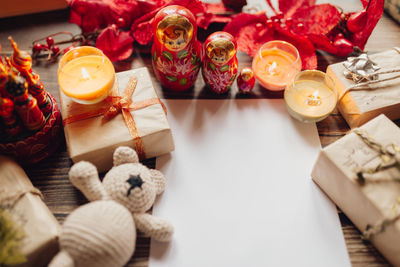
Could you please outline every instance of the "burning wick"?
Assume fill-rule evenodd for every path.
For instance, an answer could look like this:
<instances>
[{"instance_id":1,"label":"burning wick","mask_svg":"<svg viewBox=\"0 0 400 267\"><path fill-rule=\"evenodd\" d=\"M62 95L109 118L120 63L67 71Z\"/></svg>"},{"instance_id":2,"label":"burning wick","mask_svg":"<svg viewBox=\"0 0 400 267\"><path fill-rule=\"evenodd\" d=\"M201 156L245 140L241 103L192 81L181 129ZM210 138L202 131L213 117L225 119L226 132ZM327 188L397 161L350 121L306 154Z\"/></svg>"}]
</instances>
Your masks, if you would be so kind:
<instances>
[{"instance_id":1,"label":"burning wick","mask_svg":"<svg viewBox=\"0 0 400 267\"><path fill-rule=\"evenodd\" d=\"M87 70L85 69L87 68L81 68L81 72L82 76L85 80L89 80L90 78L90 76Z\"/></svg>"},{"instance_id":2,"label":"burning wick","mask_svg":"<svg viewBox=\"0 0 400 267\"><path fill-rule=\"evenodd\" d=\"M277 73L277 64L274 60L273 62L266 65L267 71L268 72L272 74L272 75L276 75Z\"/></svg>"},{"instance_id":3,"label":"burning wick","mask_svg":"<svg viewBox=\"0 0 400 267\"><path fill-rule=\"evenodd\" d=\"M319 106L321 104L321 100L319 96L318 97L317 92L314 92L314 93L307 96L307 100L306 103L311 106Z\"/></svg>"}]
</instances>

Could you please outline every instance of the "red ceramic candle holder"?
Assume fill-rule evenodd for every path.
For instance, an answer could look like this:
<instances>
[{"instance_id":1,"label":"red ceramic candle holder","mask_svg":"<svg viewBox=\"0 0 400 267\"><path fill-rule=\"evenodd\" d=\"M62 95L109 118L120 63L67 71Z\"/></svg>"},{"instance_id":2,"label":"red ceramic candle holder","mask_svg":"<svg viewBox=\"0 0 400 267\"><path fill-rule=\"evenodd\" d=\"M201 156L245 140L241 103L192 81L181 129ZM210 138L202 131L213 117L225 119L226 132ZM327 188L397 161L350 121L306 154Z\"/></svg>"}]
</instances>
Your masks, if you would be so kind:
<instances>
[{"instance_id":1,"label":"red ceramic candle holder","mask_svg":"<svg viewBox=\"0 0 400 267\"><path fill-rule=\"evenodd\" d=\"M23 139L7 142L0 141L0 153L9 156L13 158L21 164L26 165L37 163L52 154L58 147L62 138L62 133L61 114L55 98L49 93L47 93L52 103L52 112L46 118L46 122L42 129L33 133L32 135L28 136Z\"/></svg>"}]
</instances>

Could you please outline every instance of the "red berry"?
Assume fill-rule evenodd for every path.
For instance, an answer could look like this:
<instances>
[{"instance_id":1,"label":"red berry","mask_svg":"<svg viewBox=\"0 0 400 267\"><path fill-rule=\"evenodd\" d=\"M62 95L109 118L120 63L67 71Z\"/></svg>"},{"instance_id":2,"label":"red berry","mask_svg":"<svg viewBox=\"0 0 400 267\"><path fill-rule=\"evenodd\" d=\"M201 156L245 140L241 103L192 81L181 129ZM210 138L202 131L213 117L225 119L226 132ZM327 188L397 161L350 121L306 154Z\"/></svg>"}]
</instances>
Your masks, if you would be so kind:
<instances>
[{"instance_id":1,"label":"red berry","mask_svg":"<svg viewBox=\"0 0 400 267\"><path fill-rule=\"evenodd\" d=\"M54 45L54 39L50 36L46 38L46 42L50 48L51 47Z\"/></svg>"},{"instance_id":2,"label":"red berry","mask_svg":"<svg viewBox=\"0 0 400 267\"><path fill-rule=\"evenodd\" d=\"M74 46L70 46L66 48L63 50L63 52L64 54L68 52L69 51L74 48Z\"/></svg>"},{"instance_id":3,"label":"red berry","mask_svg":"<svg viewBox=\"0 0 400 267\"><path fill-rule=\"evenodd\" d=\"M49 50L49 46L46 44L42 44L42 50Z\"/></svg>"},{"instance_id":4,"label":"red berry","mask_svg":"<svg viewBox=\"0 0 400 267\"><path fill-rule=\"evenodd\" d=\"M257 30L261 30L263 27L262 23L257 23L255 26Z\"/></svg>"},{"instance_id":5,"label":"red berry","mask_svg":"<svg viewBox=\"0 0 400 267\"><path fill-rule=\"evenodd\" d=\"M305 28L303 23L299 23L296 25L296 29L301 32L305 29Z\"/></svg>"},{"instance_id":6,"label":"red berry","mask_svg":"<svg viewBox=\"0 0 400 267\"><path fill-rule=\"evenodd\" d=\"M116 24L112 24L110 25L114 32L118 32L118 28Z\"/></svg>"},{"instance_id":7,"label":"red berry","mask_svg":"<svg viewBox=\"0 0 400 267\"><path fill-rule=\"evenodd\" d=\"M338 38L340 39L336 39L333 44L338 50L337 56L346 56L352 52L353 52L353 49L354 45L348 40L344 38Z\"/></svg>"},{"instance_id":8,"label":"red berry","mask_svg":"<svg viewBox=\"0 0 400 267\"><path fill-rule=\"evenodd\" d=\"M349 31L353 33L356 33L362 30L365 26L367 21L368 15L367 11L365 9L361 11L351 14L348 19L346 25Z\"/></svg>"},{"instance_id":9,"label":"red berry","mask_svg":"<svg viewBox=\"0 0 400 267\"><path fill-rule=\"evenodd\" d=\"M53 46L51 49L54 55L55 54L56 54L60 52L60 48L57 46Z\"/></svg>"},{"instance_id":10,"label":"red berry","mask_svg":"<svg viewBox=\"0 0 400 267\"><path fill-rule=\"evenodd\" d=\"M281 20L277 18L273 20L273 23L275 27L279 27L281 23L280 21Z\"/></svg>"},{"instance_id":11,"label":"red berry","mask_svg":"<svg viewBox=\"0 0 400 267\"><path fill-rule=\"evenodd\" d=\"M266 22L267 27L269 28L273 28L274 25L272 20L270 19L269 18Z\"/></svg>"},{"instance_id":12,"label":"red berry","mask_svg":"<svg viewBox=\"0 0 400 267\"><path fill-rule=\"evenodd\" d=\"M335 36L334 40L340 39L344 38L344 37L343 33L339 33Z\"/></svg>"},{"instance_id":13,"label":"red berry","mask_svg":"<svg viewBox=\"0 0 400 267\"><path fill-rule=\"evenodd\" d=\"M33 49L32 49L34 53L37 53L41 51L42 49L42 45L40 43L36 43L33 47Z\"/></svg>"},{"instance_id":14,"label":"red berry","mask_svg":"<svg viewBox=\"0 0 400 267\"><path fill-rule=\"evenodd\" d=\"M276 16L278 19L282 19L284 16L283 12L278 12L276 15Z\"/></svg>"},{"instance_id":15,"label":"red berry","mask_svg":"<svg viewBox=\"0 0 400 267\"><path fill-rule=\"evenodd\" d=\"M117 19L117 23L116 23L119 29L120 28L124 28L126 23L124 18L121 17Z\"/></svg>"},{"instance_id":16,"label":"red berry","mask_svg":"<svg viewBox=\"0 0 400 267\"><path fill-rule=\"evenodd\" d=\"M288 17L285 21L285 24L289 27L291 27L293 24L293 19L289 17L289 19Z\"/></svg>"},{"instance_id":17,"label":"red berry","mask_svg":"<svg viewBox=\"0 0 400 267\"><path fill-rule=\"evenodd\" d=\"M238 76L237 81L238 88L241 93L250 93L253 88L255 83L255 79L253 70L249 68L246 67L241 70Z\"/></svg>"}]
</instances>

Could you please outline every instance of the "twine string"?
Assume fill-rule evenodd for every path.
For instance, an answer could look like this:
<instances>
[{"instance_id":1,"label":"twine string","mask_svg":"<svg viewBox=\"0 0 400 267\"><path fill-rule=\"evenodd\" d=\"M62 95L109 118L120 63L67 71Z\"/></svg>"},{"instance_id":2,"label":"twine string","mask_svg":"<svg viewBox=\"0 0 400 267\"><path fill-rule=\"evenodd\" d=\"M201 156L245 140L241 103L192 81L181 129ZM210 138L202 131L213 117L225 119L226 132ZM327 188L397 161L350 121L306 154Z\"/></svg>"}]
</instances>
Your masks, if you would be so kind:
<instances>
[{"instance_id":1,"label":"twine string","mask_svg":"<svg viewBox=\"0 0 400 267\"><path fill-rule=\"evenodd\" d=\"M43 201L43 196L39 189L38 190L35 186L30 188L21 188L16 190L12 192L10 192L4 189L0 189L0 203L1 205L10 206L11 208L23 197L28 193L39 196Z\"/></svg>"},{"instance_id":2,"label":"twine string","mask_svg":"<svg viewBox=\"0 0 400 267\"><path fill-rule=\"evenodd\" d=\"M381 154L382 163L375 168L365 171L368 173L374 173L394 167L400 166L400 164L398 155L400 155L400 148L394 144L391 144L387 146L384 146L378 142L370 135L367 132L360 129L355 129L354 131L368 146ZM388 226L393 224L400 219L400 213L387 217L380 221L374 225L368 224L367 225L364 231L362 231L362 238L365 240L370 240L373 236L384 232ZM369 179L363 175L364 171L365 170L357 171L357 176L358 180L361 184L365 184L367 182L387 182L391 181L400 182L400 178L393 178L374 180ZM392 149L394 151L389 151Z\"/></svg>"}]
</instances>

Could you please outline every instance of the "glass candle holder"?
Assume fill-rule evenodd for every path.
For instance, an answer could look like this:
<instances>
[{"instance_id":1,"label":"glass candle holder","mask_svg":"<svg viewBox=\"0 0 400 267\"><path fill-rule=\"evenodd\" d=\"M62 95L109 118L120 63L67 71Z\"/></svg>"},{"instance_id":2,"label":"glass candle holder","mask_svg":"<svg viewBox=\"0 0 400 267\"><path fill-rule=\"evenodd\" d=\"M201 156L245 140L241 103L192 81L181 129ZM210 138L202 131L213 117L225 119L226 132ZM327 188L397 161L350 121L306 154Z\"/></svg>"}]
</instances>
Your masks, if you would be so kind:
<instances>
[{"instance_id":1,"label":"glass candle holder","mask_svg":"<svg viewBox=\"0 0 400 267\"><path fill-rule=\"evenodd\" d=\"M73 49L64 54L59 63L58 70L58 83L63 93L70 97L76 102L83 104L93 104L101 101L108 96L109 93L114 84L115 78L115 72L114 67L110 60L97 48L89 46L82 46Z\"/></svg>"},{"instance_id":2,"label":"glass candle holder","mask_svg":"<svg viewBox=\"0 0 400 267\"><path fill-rule=\"evenodd\" d=\"M291 116L303 122L317 122L322 120L325 118L335 109L337 101L337 93L334 82L330 77L323 72L315 70L306 70L297 74L294 79L287 87L284 93L284 97L287 109Z\"/></svg>"},{"instance_id":3,"label":"glass candle holder","mask_svg":"<svg viewBox=\"0 0 400 267\"><path fill-rule=\"evenodd\" d=\"M298 50L294 46L287 42L283 41L271 41L264 44L253 58L252 66L255 76L262 86L273 91L280 91L285 89L286 85L292 81L294 77L301 69L302 65Z\"/></svg>"}]
</instances>

